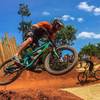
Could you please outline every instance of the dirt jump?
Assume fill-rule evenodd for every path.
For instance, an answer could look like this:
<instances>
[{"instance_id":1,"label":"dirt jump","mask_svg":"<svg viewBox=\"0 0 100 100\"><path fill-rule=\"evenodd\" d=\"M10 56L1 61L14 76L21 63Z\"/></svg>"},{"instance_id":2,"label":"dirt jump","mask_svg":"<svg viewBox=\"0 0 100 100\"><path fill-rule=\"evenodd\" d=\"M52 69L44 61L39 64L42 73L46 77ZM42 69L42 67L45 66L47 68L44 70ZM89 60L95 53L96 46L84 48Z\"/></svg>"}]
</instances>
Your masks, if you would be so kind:
<instances>
[{"instance_id":1,"label":"dirt jump","mask_svg":"<svg viewBox=\"0 0 100 100\"><path fill-rule=\"evenodd\" d=\"M100 83L100 80L97 81L97 80L90 78L87 83L83 84L80 84L77 79L78 72L77 72L75 68L72 71L67 73L63 75L52 75L48 73L45 71L39 73L35 72L28 71L24 71L18 79L12 83L8 85L2 86L0 86L0 100L81 100L83 99L69 92L65 92L60 90L66 88L79 87L84 86L92 84Z\"/></svg>"}]
</instances>

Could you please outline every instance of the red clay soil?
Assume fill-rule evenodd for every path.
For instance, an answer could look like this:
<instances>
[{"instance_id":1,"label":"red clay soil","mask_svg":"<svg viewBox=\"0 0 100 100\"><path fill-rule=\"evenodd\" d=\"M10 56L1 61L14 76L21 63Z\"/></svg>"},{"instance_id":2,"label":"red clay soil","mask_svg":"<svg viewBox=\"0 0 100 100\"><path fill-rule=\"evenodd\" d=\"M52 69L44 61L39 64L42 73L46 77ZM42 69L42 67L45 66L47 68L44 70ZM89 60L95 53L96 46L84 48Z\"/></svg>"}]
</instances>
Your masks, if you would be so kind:
<instances>
[{"instance_id":1,"label":"red clay soil","mask_svg":"<svg viewBox=\"0 0 100 100\"><path fill-rule=\"evenodd\" d=\"M44 90L38 89L33 89L35 90L31 89L32 90L28 89L26 90L19 90L5 91L0 91L0 100L82 100L82 99L72 94L67 92L63 92L59 90L51 89L42 89Z\"/></svg>"},{"instance_id":2,"label":"red clay soil","mask_svg":"<svg viewBox=\"0 0 100 100\"><path fill-rule=\"evenodd\" d=\"M94 79L89 79L89 81L85 84L80 84L77 80L77 75L78 73L74 70L72 70L72 71L66 74L57 76L53 75L50 74L45 71L44 71L40 73L39 73L28 71L23 72L22 74L17 80L10 84L5 86L0 86L0 100L82 100L82 99L74 95L67 92L62 92L60 89L64 88L80 86L84 85L88 85L98 83L100 83L100 79L99 81L97 81Z\"/></svg>"}]
</instances>

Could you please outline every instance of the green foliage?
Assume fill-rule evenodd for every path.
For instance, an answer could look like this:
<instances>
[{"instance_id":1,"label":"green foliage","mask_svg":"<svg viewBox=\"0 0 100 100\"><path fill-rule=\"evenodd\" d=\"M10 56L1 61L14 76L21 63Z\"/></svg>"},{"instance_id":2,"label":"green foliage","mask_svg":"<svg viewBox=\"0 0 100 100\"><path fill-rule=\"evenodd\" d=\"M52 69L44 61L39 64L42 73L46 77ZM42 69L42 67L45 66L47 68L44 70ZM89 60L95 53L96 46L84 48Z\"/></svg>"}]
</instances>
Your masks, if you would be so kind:
<instances>
[{"instance_id":1,"label":"green foliage","mask_svg":"<svg viewBox=\"0 0 100 100\"><path fill-rule=\"evenodd\" d=\"M31 14L31 12L29 10L28 5L24 4L19 4L19 7L18 14L22 16L30 16Z\"/></svg>"},{"instance_id":2,"label":"green foliage","mask_svg":"<svg viewBox=\"0 0 100 100\"><path fill-rule=\"evenodd\" d=\"M75 36L76 30L72 25L68 25L66 26L62 29L62 30L58 32L57 37L57 43L59 44L63 44L72 45L74 40L76 39L76 34Z\"/></svg>"},{"instance_id":3,"label":"green foliage","mask_svg":"<svg viewBox=\"0 0 100 100\"><path fill-rule=\"evenodd\" d=\"M96 55L99 59L100 57L100 43L97 43L96 48L97 48L96 53Z\"/></svg>"},{"instance_id":4,"label":"green foliage","mask_svg":"<svg viewBox=\"0 0 100 100\"><path fill-rule=\"evenodd\" d=\"M21 21L19 24L19 25L18 29L24 33L22 34L27 33L31 26L32 21L27 22L29 21Z\"/></svg>"},{"instance_id":5,"label":"green foliage","mask_svg":"<svg viewBox=\"0 0 100 100\"><path fill-rule=\"evenodd\" d=\"M32 21L28 21L24 19L24 17L28 17L32 14L31 13L29 9L27 4L19 4L19 8L18 13L22 18L21 22L19 22L18 30L23 33L22 34L22 36L24 41L24 37L26 33L27 33L30 28L32 24Z\"/></svg>"},{"instance_id":6,"label":"green foliage","mask_svg":"<svg viewBox=\"0 0 100 100\"><path fill-rule=\"evenodd\" d=\"M100 43L95 44L97 45L92 44L88 43L90 44L84 46L79 53L80 56L86 55L91 56L95 56L100 57Z\"/></svg>"}]
</instances>

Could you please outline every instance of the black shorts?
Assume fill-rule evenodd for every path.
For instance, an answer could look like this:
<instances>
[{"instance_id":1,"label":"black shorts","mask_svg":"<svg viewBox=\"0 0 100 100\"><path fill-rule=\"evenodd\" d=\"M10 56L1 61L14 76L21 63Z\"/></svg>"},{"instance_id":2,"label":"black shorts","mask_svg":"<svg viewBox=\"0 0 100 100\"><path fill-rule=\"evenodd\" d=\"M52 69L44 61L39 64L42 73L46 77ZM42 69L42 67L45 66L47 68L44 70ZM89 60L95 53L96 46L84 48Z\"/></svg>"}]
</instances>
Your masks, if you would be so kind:
<instances>
[{"instance_id":1,"label":"black shorts","mask_svg":"<svg viewBox=\"0 0 100 100\"><path fill-rule=\"evenodd\" d=\"M38 40L43 37L45 37L43 36L47 34L46 31L41 28L37 28L39 29L31 30L26 34L24 41L25 40L30 37L33 39L33 43L36 43L34 44L39 45Z\"/></svg>"}]
</instances>

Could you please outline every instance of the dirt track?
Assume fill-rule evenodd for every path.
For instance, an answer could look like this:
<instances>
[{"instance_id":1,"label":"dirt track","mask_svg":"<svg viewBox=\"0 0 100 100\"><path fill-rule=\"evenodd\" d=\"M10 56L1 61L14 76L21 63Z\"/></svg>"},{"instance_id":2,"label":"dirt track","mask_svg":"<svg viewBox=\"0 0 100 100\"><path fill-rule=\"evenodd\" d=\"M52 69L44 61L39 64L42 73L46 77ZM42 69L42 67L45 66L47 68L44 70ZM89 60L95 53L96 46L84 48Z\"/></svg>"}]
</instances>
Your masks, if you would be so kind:
<instances>
[{"instance_id":1,"label":"dirt track","mask_svg":"<svg viewBox=\"0 0 100 100\"><path fill-rule=\"evenodd\" d=\"M73 100L73 99L70 98L74 98L74 100L78 100L82 100L81 99L73 95L73 94L61 92L60 89L63 88L72 87L81 86L77 80L77 75L78 73L74 70L72 70L72 71L68 73L63 75L57 76L52 75L44 71L40 73L39 73L28 71L23 72L22 74L17 80L10 84L5 86L0 86L0 90L1 90L0 96L2 97L2 94L6 94L6 95L10 96L9 91L14 91L15 95L12 93L14 96L15 98L17 94L18 96L19 94L19 93L25 96L26 94L30 97L35 97L35 95L40 95L35 98L38 98L34 100L56 100L55 99L51 99L50 98L55 96L60 97L56 99L57 100L67 100L63 98L67 98L69 100ZM88 81L89 82L83 85L86 85L98 83L100 83L100 81L95 81L95 79L91 79L92 80ZM49 99L39 99L41 92L43 96L44 95L48 97ZM34 99L19 99L22 100L32 100ZM12 96L10 97L12 98ZM16 99L18 100L18 98ZM14 99L10 99L12 100Z\"/></svg>"}]
</instances>

